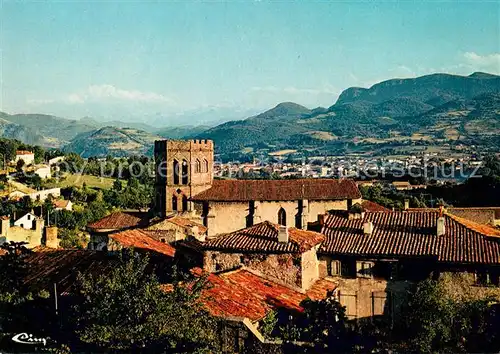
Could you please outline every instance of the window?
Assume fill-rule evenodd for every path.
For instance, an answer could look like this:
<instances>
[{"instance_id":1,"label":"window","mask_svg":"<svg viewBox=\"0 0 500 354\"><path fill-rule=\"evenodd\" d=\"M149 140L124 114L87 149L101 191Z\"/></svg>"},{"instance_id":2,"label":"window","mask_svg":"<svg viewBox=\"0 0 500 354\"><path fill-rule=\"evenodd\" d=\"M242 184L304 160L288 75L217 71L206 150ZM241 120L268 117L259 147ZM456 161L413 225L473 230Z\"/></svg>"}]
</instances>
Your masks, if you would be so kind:
<instances>
[{"instance_id":1,"label":"window","mask_svg":"<svg viewBox=\"0 0 500 354\"><path fill-rule=\"evenodd\" d=\"M337 276L341 275L341 262L338 260L331 260L327 265L328 275L333 276Z\"/></svg>"},{"instance_id":2,"label":"window","mask_svg":"<svg viewBox=\"0 0 500 354\"><path fill-rule=\"evenodd\" d=\"M27 220L31 220L31 215L28 214L27 216Z\"/></svg>"},{"instance_id":3,"label":"window","mask_svg":"<svg viewBox=\"0 0 500 354\"><path fill-rule=\"evenodd\" d=\"M286 212L284 208L280 208L278 212L278 224L285 226L286 226Z\"/></svg>"},{"instance_id":4,"label":"window","mask_svg":"<svg viewBox=\"0 0 500 354\"><path fill-rule=\"evenodd\" d=\"M177 185L178 183L179 185L179 164L177 160L174 160L173 163L173 183Z\"/></svg>"},{"instance_id":5,"label":"window","mask_svg":"<svg viewBox=\"0 0 500 354\"><path fill-rule=\"evenodd\" d=\"M208 172L209 170L209 164L207 160L205 159L203 159L203 168L202 172Z\"/></svg>"},{"instance_id":6,"label":"window","mask_svg":"<svg viewBox=\"0 0 500 354\"><path fill-rule=\"evenodd\" d=\"M374 264L373 262L365 261L359 261L356 263L357 275L358 277L367 278L372 278L373 276L373 270Z\"/></svg>"},{"instance_id":7,"label":"window","mask_svg":"<svg viewBox=\"0 0 500 354\"><path fill-rule=\"evenodd\" d=\"M182 195L182 211L187 211L188 209L188 199L186 195Z\"/></svg>"},{"instance_id":8,"label":"window","mask_svg":"<svg viewBox=\"0 0 500 354\"><path fill-rule=\"evenodd\" d=\"M196 159L195 164L195 171L196 173L200 173L201 171L201 163L199 159Z\"/></svg>"},{"instance_id":9,"label":"window","mask_svg":"<svg viewBox=\"0 0 500 354\"><path fill-rule=\"evenodd\" d=\"M182 176L181 174L182 180L182 184L186 185L187 183L188 185L188 162L185 160L183 160L182 163Z\"/></svg>"},{"instance_id":10,"label":"window","mask_svg":"<svg viewBox=\"0 0 500 354\"><path fill-rule=\"evenodd\" d=\"M173 211L177 211L177 197L178 196L174 195L172 197L172 209Z\"/></svg>"}]
</instances>

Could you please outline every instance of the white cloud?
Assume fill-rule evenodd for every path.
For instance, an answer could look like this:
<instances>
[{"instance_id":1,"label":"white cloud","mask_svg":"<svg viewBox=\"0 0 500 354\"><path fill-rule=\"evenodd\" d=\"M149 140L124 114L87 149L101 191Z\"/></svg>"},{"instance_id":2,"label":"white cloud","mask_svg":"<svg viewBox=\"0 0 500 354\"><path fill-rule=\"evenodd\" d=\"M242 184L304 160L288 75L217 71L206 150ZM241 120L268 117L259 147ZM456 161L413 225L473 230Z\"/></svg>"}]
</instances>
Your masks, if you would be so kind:
<instances>
[{"instance_id":1,"label":"white cloud","mask_svg":"<svg viewBox=\"0 0 500 354\"><path fill-rule=\"evenodd\" d=\"M169 97L153 92L146 92L135 90L127 90L115 87L115 86L107 84L101 85L92 85L82 92L77 93L73 93L67 96L67 102L72 103L82 103L90 101L96 101L119 100L131 102L156 103L173 103L173 99Z\"/></svg>"},{"instance_id":2,"label":"white cloud","mask_svg":"<svg viewBox=\"0 0 500 354\"><path fill-rule=\"evenodd\" d=\"M485 71L493 73L500 73L500 53L493 53L484 55L480 55L474 52L467 52L462 55L466 65L476 71Z\"/></svg>"},{"instance_id":3,"label":"white cloud","mask_svg":"<svg viewBox=\"0 0 500 354\"><path fill-rule=\"evenodd\" d=\"M145 103L167 105L172 105L176 102L174 99L158 93L135 90L125 90L109 84L103 84L101 85L92 85L83 90L62 95L59 95L53 98L29 99L25 102L32 105L47 105L60 103L72 105L90 103L111 103L119 101L125 103L125 102L134 103Z\"/></svg>"}]
</instances>

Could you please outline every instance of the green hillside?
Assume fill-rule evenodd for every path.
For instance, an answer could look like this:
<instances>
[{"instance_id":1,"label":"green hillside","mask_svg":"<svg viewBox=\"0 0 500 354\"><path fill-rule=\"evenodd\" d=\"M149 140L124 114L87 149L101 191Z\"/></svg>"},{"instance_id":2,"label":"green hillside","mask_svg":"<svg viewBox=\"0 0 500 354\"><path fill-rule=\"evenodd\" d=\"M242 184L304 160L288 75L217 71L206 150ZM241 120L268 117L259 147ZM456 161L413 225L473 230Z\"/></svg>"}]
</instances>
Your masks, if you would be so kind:
<instances>
[{"instance_id":1,"label":"green hillside","mask_svg":"<svg viewBox=\"0 0 500 354\"><path fill-rule=\"evenodd\" d=\"M139 154L152 155L155 140L161 139L161 137L137 129L127 128L105 127L94 131L83 133L79 135L63 148L65 151L78 153L83 157L104 157L108 155L117 156L126 156L134 154Z\"/></svg>"}]
</instances>

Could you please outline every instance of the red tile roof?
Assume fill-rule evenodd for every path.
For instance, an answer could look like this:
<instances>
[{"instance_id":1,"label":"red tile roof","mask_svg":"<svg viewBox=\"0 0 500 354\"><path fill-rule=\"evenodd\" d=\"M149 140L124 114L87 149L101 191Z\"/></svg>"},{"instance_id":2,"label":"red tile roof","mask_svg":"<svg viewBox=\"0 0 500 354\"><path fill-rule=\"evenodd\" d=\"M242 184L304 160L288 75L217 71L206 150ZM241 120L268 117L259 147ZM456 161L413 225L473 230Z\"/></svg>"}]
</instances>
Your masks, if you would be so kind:
<instances>
[{"instance_id":1,"label":"red tile roof","mask_svg":"<svg viewBox=\"0 0 500 354\"><path fill-rule=\"evenodd\" d=\"M442 236L436 236L439 213L434 211L427 212L423 211L403 212L383 212L365 213L364 219L349 219L339 212L329 215L322 231L326 236L326 240L319 249L321 253L342 255L398 257L432 257L441 262L454 263L465 263L500 264L500 242L492 237L495 230L491 228L481 229L473 228L471 224L459 220L454 216L444 214L446 234ZM374 223L374 232L370 235L363 235L363 224L366 220Z\"/></svg>"},{"instance_id":2,"label":"red tile roof","mask_svg":"<svg viewBox=\"0 0 500 354\"><path fill-rule=\"evenodd\" d=\"M213 315L221 317L246 317L253 321L261 320L269 311L276 308L285 308L293 310L301 311L300 303L308 297L314 300L319 300L325 298L336 288L336 284L326 279L318 280L305 294L281 285L272 282L256 275L246 270L241 269L236 271L217 275L212 273L208 277L209 286L202 291L201 300L206 307Z\"/></svg>"},{"instance_id":3,"label":"red tile roof","mask_svg":"<svg viewBox=\"0 0 500 354\"><path fill-rule=\"evenodd\" d=\"M110 238L117 242L124 247L132 247L136 249L141 249L149 251L153 251L162 254L172 257L174 257L175 253L175 248L168 244L156 240L151 237L145 232L141 230L137 229L132 229L108 235Z\"/></svg>"},{"instance_id":4,"label":"red tile roof","mask_svg":"<svg viewBox=\"0 0 500 354\"><path fill-rule=\"evenodd\" d=\"M174 216L172 217L152 220L151 224L147 228L147 230L151 231L155 230L159 231L160 230L166 230L165 223L171 223L175 225L180 227L187 228L198 227L199 233L204 234L208 229L203 225L199 223L193 221L187 218L179 216Z\"/></svg>"},{"instance_id":5,"label":"red tile roof","mask_svg":"<svg viewBox=\"0 0 500 354\"><path fill-rule=\"evenodd\" d=\"M28 273L25 278L25 282L33 291L44 289L53 292L55 282L57 285L57 293L64 295L72 292L79 273L86 274L91 274L97 276L106 274L116 268L120 263L120 256L116 255L110 255L108 252L72 249L55 249L43 247L37 247L26 257L27 269ZM155 273L159 278L170 270L170 260L156 258L152 259L145 271Z\"/></svg>"},{"instance_id":6,"label":"red tile roof","mask_svg":"<svg viewBox=\"0 0 500 354\"><path fill-rule=\"evenodd\" d=\"M108 256L106 252L83 250L55 249L37 247L34 252L27 256L26 261L28 265L28 274L25 279L25 283L32 289L44 289L53 291L53 284L56 283L58 293L63 294L70 292L77 278L78 273L89 274L103 274L115 267L117 263L117 258Z\"/></svg>"},{"instance_id":7,"label":"red tile roof","mask_svg":"<svg viewBox=\"0 0 500 354\"><path fill-rule=\"evenodd\" d=\"M146 226L148 222L148 214L143 212L134 212L128 211L126 212L116 212L109 215L95 222L88 225L88 227L96 231L101 230L119 230L133 227Z\"/></svg>"},{"instance_id":8,"label":"red tile roof","mask_svg":"<svg viewBox=\"0 0 500 354\"><path fill-rule=\"evenodd\" d=\"M263 201L296 200L304 199L313 200L331 200L356 199L361 197L358 187L354 181L346 179L339 180L333 179L298 179L294 180L214 180L211 188L198 194L191 199L197 201L207 200L212 201Z\"/></svg>"},{"instance_id":9,"label":"red tile roof","mask_svg":"<svg viewBox=\"0 0 500 354\"><path fill-rule=\"evenodd\" d=\"M29 155L34 154L33 152L25 150L17 150L16 153L16 155Z\"/></svg>"},{"instance_id":10,"label":"red tile roof","mask_svg":"<svg viewBox=\"0 0 500 354\"><path fill-rule=\"evenodd\" d=\"M68 200L57 200L53 201L54 208L61 208L63 209L67 207L70 201Z\"/></svg>"},{"instance_id":11,"label":"red tile roof","mask_svg":"<svg viewBox=\"0 0 500 354\"><path fill-rule=\"evenodd\" d=\"M289 238L289 242L283 243L278 241L278 235L279 225L265 221L248 228L239 230L228 234L217 236L213 239L206 241L203 245L205 249L220 250L228 251L251 252L259 251L260 252L297 253L306 251L319 244L324 240L324 236L320 233L293 228L288 228Z\"/></svg>"},{"instance_id":12,"label":"red tile roof","mask_svg":"<svg viewBox=\"0 0 500 354\"><path fill-rule=\"evenodd\" d=\"M377 203L367 200L363 200L361 204L361 208L362 207L364 211L373 212L382 211L387 212L391 211L391 210Z\"/></svg>"}]
</instances>

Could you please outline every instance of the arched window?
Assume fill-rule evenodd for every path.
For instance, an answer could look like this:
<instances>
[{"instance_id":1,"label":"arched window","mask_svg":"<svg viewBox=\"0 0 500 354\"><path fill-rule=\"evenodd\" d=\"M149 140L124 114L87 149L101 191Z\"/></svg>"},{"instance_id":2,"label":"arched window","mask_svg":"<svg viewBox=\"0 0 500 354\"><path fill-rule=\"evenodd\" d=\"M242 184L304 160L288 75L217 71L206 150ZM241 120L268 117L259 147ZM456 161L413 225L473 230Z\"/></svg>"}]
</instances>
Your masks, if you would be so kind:
<instances>
[{"instance_id":1,"label":"arched window","mask_svg":"<svg viewBox=\"0 0 500 354\"><path fill-rule=\"evenodd\" d=\"M188 211L188 199L186 195L182 195L182 211Z\"/></svg>"},{"instance_id":2,"label":"arched window","mask_svg":"<svg viewBox=\"0 0 500 354\"><path fill-rule=\"evenodd\" d=\"M178 196L174 195L172 197L172 209L173 211L177 211L178 210L177 207L177 197Z\"/></svg>"},{"instance_id":3,"label":"arched window","mask_svg":"<svg viewBox=\"0 0 500 354\"><path fill-rule=\"evenodd\" d=\"M286 226L286 212L284 208L280 208L278 212L278 224L285 226Z\"/></svg>"},{"instance_id":4,"label":"arched window","mask_svg":"<svg viewBox=\"0 0 500 354\"><path fill-rule=\"evenodd\" d=\"M201 163L199 159L196 159L195 164L195 171L196 173L200 173L201 171Z\"/></svg>"},{"instance_id":5,"label":"arched window","mask_svg":"<svg viewBox=\"0 0 500 354\"><path fill-rule=\"evenodd\" d=\"M209 164L207 160L205 159L203 159L203 171L201 172L208 172L209 168Z\"/></svg>"},{"instance_id":6,"label":"arched window","mask_svg":"<svg viewBox=\"0 0 500 354\"><path fill-rule=\"evenodd\" d=\"M179 164L177 160L174 160L173 163L173 183L177 185L178 183L179 185Z\"/></svg>"},{"instance_id":7,"label":"arched window","mask_svg":"<svg viewBox=\"0 0 500 354\"><path fill-rule=\"evenodd\" d=\"M187 161L185 160L183 160L182 163L182 184L186 185L187 183L188 185L188 168L189 166Z\"/></svg>"}]
</instances>

